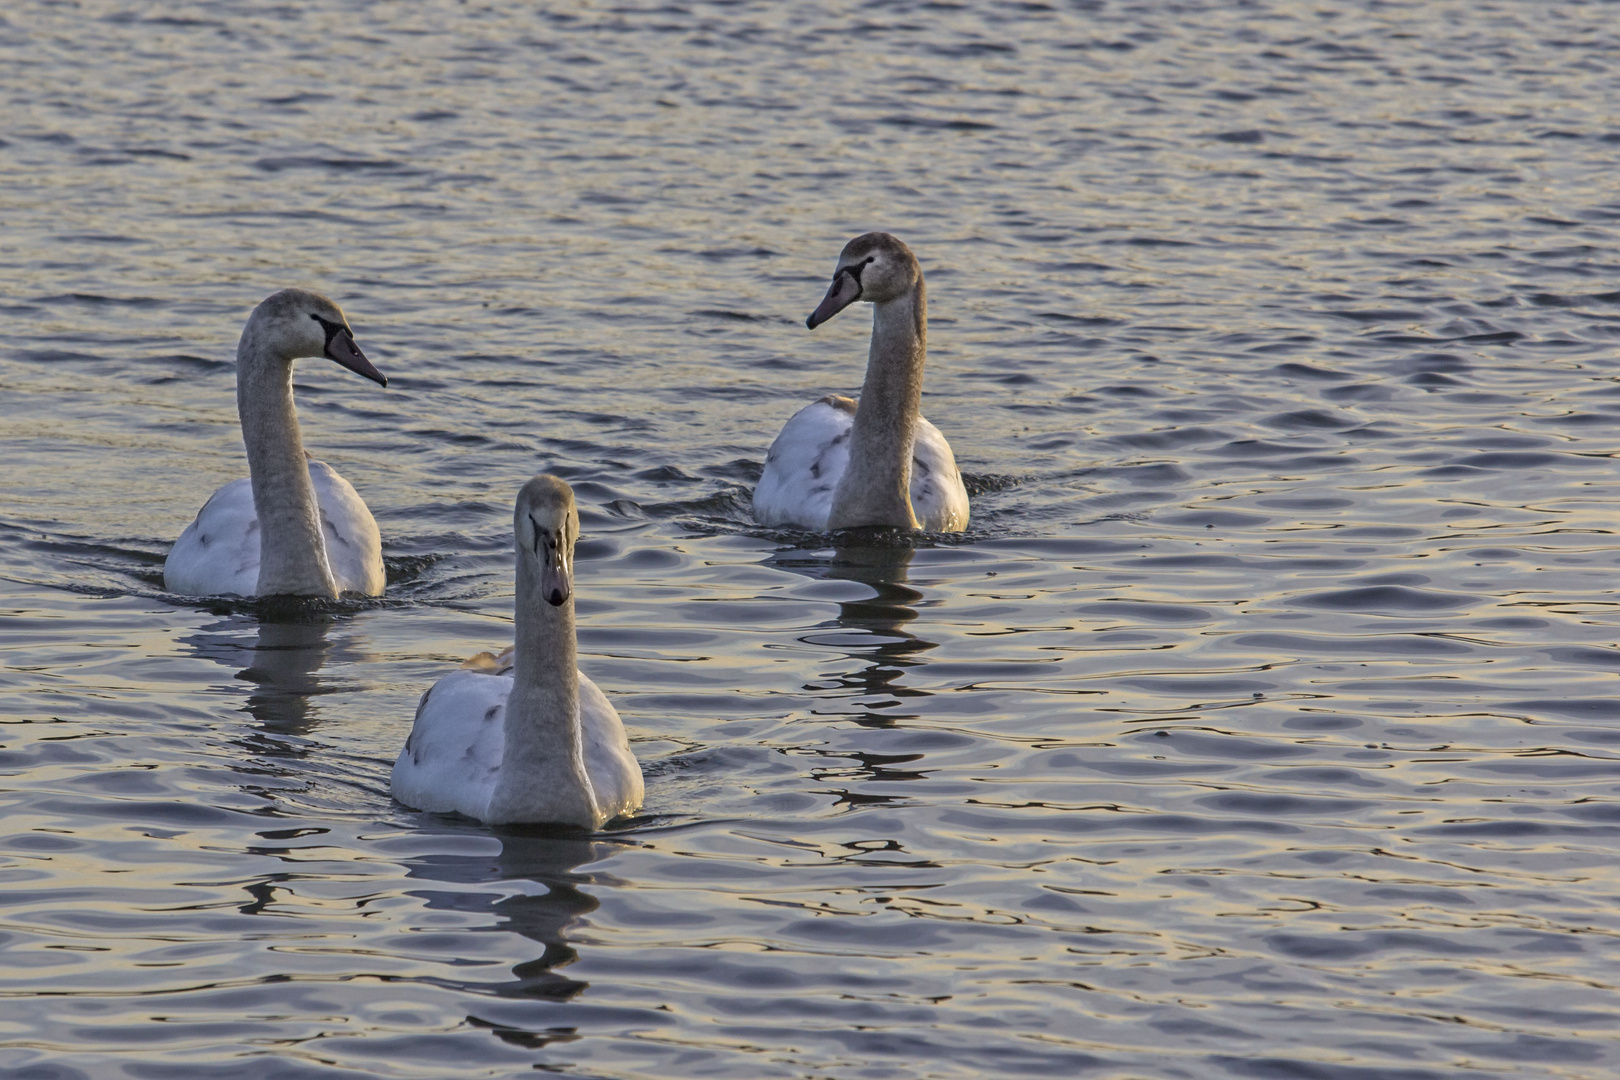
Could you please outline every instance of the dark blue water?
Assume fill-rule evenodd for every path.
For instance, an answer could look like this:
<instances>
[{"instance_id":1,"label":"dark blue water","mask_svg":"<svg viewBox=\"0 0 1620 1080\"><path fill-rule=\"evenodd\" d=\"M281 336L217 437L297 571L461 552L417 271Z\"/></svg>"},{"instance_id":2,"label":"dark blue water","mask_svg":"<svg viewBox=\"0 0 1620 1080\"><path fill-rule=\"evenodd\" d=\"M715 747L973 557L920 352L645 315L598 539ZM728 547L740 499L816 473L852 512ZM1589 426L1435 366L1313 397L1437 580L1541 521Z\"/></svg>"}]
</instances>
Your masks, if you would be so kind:
<instances>
[{"instance_id":1,"label":"dark blue water","mask_svg":"<svg viewBox=\"0 0 1620 1080\"><path fill-rule=\"evenodd\" d=\"M1620 452L1619 32L1607 4L837 4L153 6L25 1L0 13L0 590L0 1072L12 1077L601 1077L1610 1078L1620 1067L1620 606L1615 453ZM386 781L421 690L467 656L510 640L510 503L521 481L542 468L567 476L581 499L581 666L616 702L648 778L644 816L593 838L419 815L390 801ZM165 595L161 558L211 490L245 470L234 406L234 342L253 303L289 283L333 295L390 383L386 391L313 360L297 373L305 442L361 491L381 525L391 584L383 600L299 611ZM812 537L753 526L747 502L771 436L800 404L860 386L868 321L855 309L811 335L802 327L846 238L874 227L900 234L923 260L933 316L924 410L951 440L973 493L973 525L962 538Z\"/></svg>"}]
</instances>

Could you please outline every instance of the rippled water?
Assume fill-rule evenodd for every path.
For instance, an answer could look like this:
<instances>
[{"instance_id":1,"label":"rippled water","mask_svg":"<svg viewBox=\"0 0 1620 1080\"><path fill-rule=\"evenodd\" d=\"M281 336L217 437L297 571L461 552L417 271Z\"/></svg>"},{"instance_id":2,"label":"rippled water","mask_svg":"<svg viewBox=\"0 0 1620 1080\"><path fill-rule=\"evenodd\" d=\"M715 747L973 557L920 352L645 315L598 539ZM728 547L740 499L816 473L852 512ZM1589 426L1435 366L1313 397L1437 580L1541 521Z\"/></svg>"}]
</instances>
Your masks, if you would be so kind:
<instances>
[{"instance_id":1,"label":"rippled water","mask_svg":"<svg viewBox=\"0 0 1620 1080\"><path fill-rule=\"evenodd\" d=\"M1620 547L1614 536L1620 415L1616 24L1606 4L577 4L159 5L23 2L0 13L0 608L0 995L0 1072L19 1077L579 1076L584 1077L1612 1077L1620 1067L1620 843ZM568 476L582 499L581 664L619 706L649 779L645 815L594 838L479 827L392 804L386 780L421 689L468 654L509 640L511 496L539 468ZM234 410L232 348L253 303L292 282L338 298L390 388L308 360L297 375L306 442L361 490L383 528L388 597L311 612L192 602L162 593L161 557L210 490L245 470ZM896 231L923 259L934 317L924 410L950 436L974 494L972 530L960 539L815 538L753 526L747 499L772 434L800 403L860 385L868 320L856 309L811 335L803 327L845 238L872 227Z\"/></svg>"}]
</instances>

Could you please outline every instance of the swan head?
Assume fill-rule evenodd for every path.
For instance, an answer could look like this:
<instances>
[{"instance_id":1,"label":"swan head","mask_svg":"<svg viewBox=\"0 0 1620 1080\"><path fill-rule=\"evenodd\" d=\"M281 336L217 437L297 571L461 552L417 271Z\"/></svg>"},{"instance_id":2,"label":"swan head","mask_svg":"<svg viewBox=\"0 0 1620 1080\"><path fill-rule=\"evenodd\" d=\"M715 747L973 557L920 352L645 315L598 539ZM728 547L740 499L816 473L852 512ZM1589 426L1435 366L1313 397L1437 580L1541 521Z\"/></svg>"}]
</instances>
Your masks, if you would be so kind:
<instances>
[{"instance_id":1,"label":"swan head","mask_svg":"<svg viewBox=\"0 0 1620 1080\"><path fill-rule=\"evenodd\" d=\"M351 329L340 308L328 298L312 291L298 288L288 288L276 292L261 302L250 317L247 331L260 339L266 348L288 361L305 357L323 356L354 372L385 386L388 379L373 366L358 347Z\"/></svg>"},{"instance_id":2,"label":"swan head","mask_svg":"<svg viewBox=\"0 0 1620 1080\"><path fill-rule=\"evenodd\" d=\"M516 547L520 563L531 560L538 575L542 596L553 606L562 606L572 595L574 548L580 529L573 491L566 482L554 475L537 475L527 482L518 494L514 518Z\"/></svg>"},{"instance_id":3,"label":"swan head","mask_svg":"<svg viewBox=\"0 0 1620 1080\"><path fill-rule=\"evenodd\" d=\"M912 251L894 235L881 232L870 232L855 238L846 245L840 255L831 286L822 301L806 320L807 327L814 329L854 302L863 301L881 304L898 298L914 290L921 277L920 267Z\"/></svg>"}]
</instances>

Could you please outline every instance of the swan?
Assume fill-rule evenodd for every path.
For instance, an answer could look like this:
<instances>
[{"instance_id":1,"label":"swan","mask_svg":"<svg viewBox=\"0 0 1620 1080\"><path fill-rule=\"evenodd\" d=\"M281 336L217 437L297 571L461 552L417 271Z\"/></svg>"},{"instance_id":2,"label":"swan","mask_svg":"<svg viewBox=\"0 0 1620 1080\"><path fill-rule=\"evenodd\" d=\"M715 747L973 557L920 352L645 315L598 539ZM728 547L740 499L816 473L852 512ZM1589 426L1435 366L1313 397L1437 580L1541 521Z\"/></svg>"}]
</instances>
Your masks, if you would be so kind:
<instances>
[{"instance_id":1,"label":"swan","mask_svg":"<svg viewBox=\"0 0 1620 1080\"><path fill-rule=\"evenodd\" d=\"M482 652L436 683L420 698L410 735L392 770L391 791L397 801L419 810L460 813L486 823L556 823L592 829L641 807L644 781L616 711L599 688L577 670L572 568L579 523L572 488L556 476L540 475L527 482L517 496L514 517L516 560L515 643L498 657Z\"/></svg>"},{"instance_id":2,"label":"swan","mask_svg":"<svg viewBox=\"0 0 1620 1080\"><path fill-rule=\"evenodd\" d=\"M922 271L910 248L889 233L873 232L852 239L841 252L829 292L805 322L812 330L858 299L874 304L874 316L868 364L860 402L831 393L791 416L771 446L753 500L754 517L763 525L790 525L822 532L869 525L947 532L963 531L969 518L969 499L949 445L937 428L919 414L921 385L926 355L927 301Z\"/></svg>"},{"instance_id":3,"label":"swan","mask_svg":"<svg viewBox=\"0 0 1620 1080\"><path fill-rule=\"evenodd\" d=\"M246 322L237 349L237 404L251 475L219 487L176 541L164 565L165 588L175 594L261 596L284 595L335 597L343 593L380 596L385 584L379 533L371 513L353 487L332 468L304 452L292 392L292 364L296 358L322 356L386 387L387 379L363 355L339 306L315 292L293 288L278 291L259 303Z\"/></svg>"}]
</instances>

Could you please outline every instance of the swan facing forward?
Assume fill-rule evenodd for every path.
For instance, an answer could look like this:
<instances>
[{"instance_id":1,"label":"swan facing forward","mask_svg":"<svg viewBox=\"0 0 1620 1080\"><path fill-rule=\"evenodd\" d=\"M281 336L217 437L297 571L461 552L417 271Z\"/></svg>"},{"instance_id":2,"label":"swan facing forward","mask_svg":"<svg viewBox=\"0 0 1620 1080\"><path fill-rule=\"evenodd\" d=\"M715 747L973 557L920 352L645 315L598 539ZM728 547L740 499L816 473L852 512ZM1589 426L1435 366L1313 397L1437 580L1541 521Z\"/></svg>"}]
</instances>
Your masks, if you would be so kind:
<instances>
[{"instance_id":1,"label":"swan facing forward","mask_svg":"<svg viewBox=\"0 0 1620 1080\"><path fill-rule=\"evenodd\" d=\"M165 586L170 592L187 595L298 596L336 597L342 593L381 595L385 583L379 533L372 515L353 487L329 466L306 455L293 401L292 366L296 358L323 356L386 387L388 381L362 354L340 308L326 297L304 289L284 289L261 301L246 323L237 350L237 404L251 476L220 487L178 539L164 564Z\"/></svg>"},{"instance_id":2,"label":"swan facing forward","mask_svg":"<svg viewBox=\"0 0 1620 1080\"><path fill-rule=\"evenodd\" d=\"M787 422L771 446L753 501L754 515L761 524L800 526L817 532L872 525L953 533L965 529L969 515L968 497L950 447L938 429L920 415L921 382L926 356L927 300L922 270L910 249L891 234L874 232L852 239L841 252L829 292L806 321L812 330L858 299L875 305L868 365L860 401L832 394L800 410Z\"/></svg>"},{"instance_id":3,"label":"swan facing forward","mask_svg":"<svg viewBox=\"0 0 1620 1080\"><path fill-rule=\"evenodd\" d=\"M571 487L555 476L533 477L519 492L514 517L516 560L515 644L499 657L483 652L435 684L421 697L411 732L392 772L391 794L403 804L425 811L457 812L487 823L556 823L594 829L641 806L644 781L618 715L601 690L577 670L572 574L574 545L580 528Z\"/></svg>"}]
</instances>

